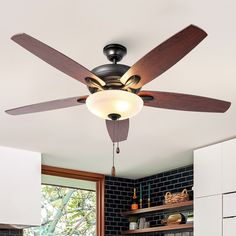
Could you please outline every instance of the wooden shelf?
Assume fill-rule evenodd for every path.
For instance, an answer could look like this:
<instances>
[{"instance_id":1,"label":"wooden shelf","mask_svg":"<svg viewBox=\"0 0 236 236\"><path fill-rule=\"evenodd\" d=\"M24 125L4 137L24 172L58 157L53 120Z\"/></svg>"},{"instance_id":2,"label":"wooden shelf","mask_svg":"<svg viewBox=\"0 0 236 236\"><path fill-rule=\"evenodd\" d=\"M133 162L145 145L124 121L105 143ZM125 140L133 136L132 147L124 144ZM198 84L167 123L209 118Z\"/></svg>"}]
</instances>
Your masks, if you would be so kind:
<instances>
[{"instance_id":1,"label":"wooden shelf","mask_svg":"<svg viewBox=\"0 0 236 236\"><path fill-rule=\"evenodd\" d=\"M178 225L171 225L165 226L153 227L141 229L133 230L122 231L121 233L122 235L133 234L145 233L156 232L176 231L192 231L193 229L193 224L182 224Z\"/></svg>"},{"instance_id":2,"label":"wooden shelf","mask_svg":"<svg viewBox=\"0 0 236 236\"><path fill-rule=\"evenodd\" d=\"M185 209L192 208L193 206L193 201L185 201L187 202L183 202L174 204L167 205L163 205L147 208L146 208L135 210L123 212L120 214L123 216L127 216L140 214L153 212L164 211L176 209Z\"/></svg>"}]
</instances>

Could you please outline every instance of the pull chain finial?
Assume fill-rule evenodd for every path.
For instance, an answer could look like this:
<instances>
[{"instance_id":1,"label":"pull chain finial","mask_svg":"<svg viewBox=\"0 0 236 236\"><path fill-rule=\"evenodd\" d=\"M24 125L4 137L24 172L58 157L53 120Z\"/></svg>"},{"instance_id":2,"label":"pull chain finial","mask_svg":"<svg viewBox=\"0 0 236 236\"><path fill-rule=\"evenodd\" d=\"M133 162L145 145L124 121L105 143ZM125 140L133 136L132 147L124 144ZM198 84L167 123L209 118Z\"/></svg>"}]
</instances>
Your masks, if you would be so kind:
<instances>
[{"instance_id":1,"label":"pull chain finial","mask_svg":"<svg viewBox=\"0 0 236 236\"><path fill-rule=\"evenodd\" d=\"M116 153L119 154L120 153L119 142L117 142Z\"/></svg>"}]
</instances>

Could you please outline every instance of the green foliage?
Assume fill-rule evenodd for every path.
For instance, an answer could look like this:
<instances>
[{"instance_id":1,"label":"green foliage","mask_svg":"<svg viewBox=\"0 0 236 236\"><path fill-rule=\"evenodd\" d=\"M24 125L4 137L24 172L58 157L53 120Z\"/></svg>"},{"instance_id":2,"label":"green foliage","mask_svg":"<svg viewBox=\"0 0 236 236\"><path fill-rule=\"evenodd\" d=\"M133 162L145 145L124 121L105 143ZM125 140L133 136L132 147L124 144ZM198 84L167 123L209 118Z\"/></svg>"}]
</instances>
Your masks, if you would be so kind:
<instances>
[{"instance_id":1,"label":"green foliage","mask_svg":"<svg viewBox=\"0 0 236 236\"><path fill-rule=\"evenodd\" d=\"M24 230L24 236L74 236L79 235L88 236L92 236L96 235L96 193L92 191L83 190L49 185L42 185L42 196L41 203L42 207L41 209L42 219L40 227L34 227Z\"/></svg>"}]
</instances>

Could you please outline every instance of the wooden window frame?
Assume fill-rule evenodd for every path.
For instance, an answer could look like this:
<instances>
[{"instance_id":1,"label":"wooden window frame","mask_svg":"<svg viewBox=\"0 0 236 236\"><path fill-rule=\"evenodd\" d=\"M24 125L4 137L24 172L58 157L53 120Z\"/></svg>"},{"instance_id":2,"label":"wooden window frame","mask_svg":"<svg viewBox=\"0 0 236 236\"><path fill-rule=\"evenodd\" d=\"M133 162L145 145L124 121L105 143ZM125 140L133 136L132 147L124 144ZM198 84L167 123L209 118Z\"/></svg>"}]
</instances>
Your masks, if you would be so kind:
<instances>
[{"instance_id":1,"label":"wooden window frame","mask_svg":"<svg viewBox=\"0 0 236 236\"><path fill-rule=\"evenodd\" d=\"M104 210L104 186L105 176L101 174L94 173L76 170L69 169L50 166L44 165L42 165L42 174L56 176L83 180L92 181L96 183L96 230L97 236L103 236L105 235L104 228L104 221L105 217Z\"/></svg>"}]
</instances>

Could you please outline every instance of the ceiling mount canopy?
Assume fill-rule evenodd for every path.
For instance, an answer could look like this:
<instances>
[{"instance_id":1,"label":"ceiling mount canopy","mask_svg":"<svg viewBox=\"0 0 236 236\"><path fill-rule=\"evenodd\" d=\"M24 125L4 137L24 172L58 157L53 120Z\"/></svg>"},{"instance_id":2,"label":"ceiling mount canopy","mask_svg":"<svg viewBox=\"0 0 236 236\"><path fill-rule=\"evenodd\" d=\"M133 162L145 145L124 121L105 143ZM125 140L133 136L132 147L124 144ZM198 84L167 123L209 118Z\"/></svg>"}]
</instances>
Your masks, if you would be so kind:
<instances>
[{"instance_id":1,"label":"ceiling mount canopy","mask_svg":"<svg viewBox=\"0 0 236 236\"><path fill-rule=\"evenodd\" d=\"M11 39L18 44L42 60L80 82L86 85L92 95L88 95L45 102L7 110L7 114L18 115L45 111L80 105L86 103L89 110L94 114L106 120L107 129L112 140L117 142L126 140L128 135L129 125L129 118L134 116L140 112L143 106L148 106L158 108L188 111L207 112L217 112L222 113L227 111L232 103L229 102L200 96L154 91L142 91L142 87L159 76L174 65L185 56L203 40L207 36L206 32L194 25L190 25L174 35L153 49L131 66L116 64L126 55L127 51L124 46L117 44L111 44L104 47L103 52L112 63L99 66L90 71L86 68L68 57L38 40L24 33L15 35ZM115 134L111 131L115 129L118 131Z\"/></svg>"},{"instance_id":2,"label":"ceiling mount canopy","mask_svg":"<svg viewBox=\"0 0 236 236\"><path fill-rule=\"evenodd\" d=\"M108 60L115 64L123 59L123 57L127 54L127 50L125 46L118 44L110 44L106 46L103 48L103 52L105 56L106 55Z\"/></svg>"}]
</instances>

